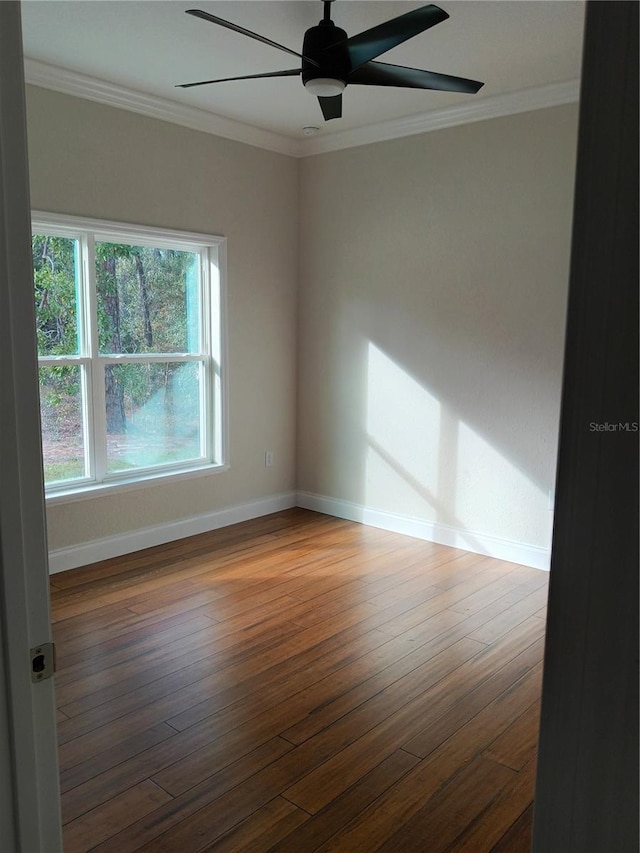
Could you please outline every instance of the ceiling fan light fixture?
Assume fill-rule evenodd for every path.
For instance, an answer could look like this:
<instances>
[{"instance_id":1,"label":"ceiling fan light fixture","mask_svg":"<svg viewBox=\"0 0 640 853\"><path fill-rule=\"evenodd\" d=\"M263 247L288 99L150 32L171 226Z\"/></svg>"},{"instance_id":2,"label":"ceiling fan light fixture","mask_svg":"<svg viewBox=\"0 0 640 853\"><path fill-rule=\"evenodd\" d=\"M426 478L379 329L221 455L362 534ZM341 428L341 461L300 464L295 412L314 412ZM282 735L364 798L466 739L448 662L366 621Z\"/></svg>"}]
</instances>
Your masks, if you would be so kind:
<instances>
[{"instance_id":1,"label":"ceiling fan light fixture","mask_svg":"<svg viewBox=\"0 0 640 853\"><path fill-rule=\"evenodd\" d=\"M321 77L310 79L304 82L305 87L313 96L320 97L334 97L342 94L346 86L345 82L337 78Z\"/></svg>"},{"instance_id":2,"label":"ceiling fan light fixture","mask_svg":"<svg viewBox=\"0 0 640 853\"><path fill-rule=\"evenodd\" d=\"M407 12L351 37L331 20L331 0L323 0L324 14L320 24L305 30L301 54L265 37L204 11L195 9L186 10L187 14L226 28L257 41L298 57L303 61L300 68L179 84L181 88L243 80L262 78L300 76L304 86L317 100L325 121L342 118L342 94L348 84L447 91L474 94L483 86L481 82L445 74L374 61L380 55L447 19L449 15L433 3Z\"/></svg>"}]
</instances>

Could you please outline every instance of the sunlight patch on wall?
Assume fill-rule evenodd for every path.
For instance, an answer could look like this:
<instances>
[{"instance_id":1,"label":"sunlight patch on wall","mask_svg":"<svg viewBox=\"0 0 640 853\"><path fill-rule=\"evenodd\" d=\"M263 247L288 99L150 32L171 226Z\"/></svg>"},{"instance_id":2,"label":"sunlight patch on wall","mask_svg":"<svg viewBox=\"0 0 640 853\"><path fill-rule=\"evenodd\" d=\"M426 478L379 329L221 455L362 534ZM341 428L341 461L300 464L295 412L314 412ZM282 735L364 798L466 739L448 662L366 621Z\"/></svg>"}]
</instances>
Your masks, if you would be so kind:
<instances>
[{"instance_id":1,"label":"sunlight patch on wall","mask_svg":"<svg viewBox=\"0 0 640 853\"><path fill-rule=\"evenodd\" d=\"M436 397L373 343L369 341L367 354L366 459L364 504L368 507L453 528L469 539L472 550L480 550L472 540L475 534L503 537L514 541L547 543L550 533L550 521L543 492L519 467L460 418L454 406ZM509 530L509 537L504 537L504 530Z\"/></svg>"},{"instance_id":2,"label":"sunlight patch on wall","mask_svg":"<svg viewBox=\"0 0 640 853\"><path fill-rule=\"evenodd\" d=\"M437 489L439 460L441 407L439 401L370 341L368 346L367 369L367 403L366 430L368 438L366 465L365 504L404 514L416 515L416 493L421 499L422 513L432 504L431 497Z\"/></svg>"}]
</instances>

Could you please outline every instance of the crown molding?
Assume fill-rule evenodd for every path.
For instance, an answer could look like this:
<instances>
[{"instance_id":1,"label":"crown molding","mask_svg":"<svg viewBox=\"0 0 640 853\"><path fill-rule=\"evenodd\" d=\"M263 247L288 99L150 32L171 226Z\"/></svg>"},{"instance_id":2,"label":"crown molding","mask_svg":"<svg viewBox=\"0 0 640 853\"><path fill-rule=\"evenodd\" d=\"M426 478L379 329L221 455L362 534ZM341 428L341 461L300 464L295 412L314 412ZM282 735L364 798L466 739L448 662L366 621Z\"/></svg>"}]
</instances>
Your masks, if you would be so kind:
<instances>
[{"instance_id":1,"label":"crown molding","mask_svg":"<svg viewBox=\"0 0 640 853\"><path fill-rule=\"evenodd\" d=\"M480 121L579 101L579 79L498 95L484 97L458 105L363 127L300 140L291 138L167 99L135 90L25 57L25 81L29 84L94 101L278 153L301 158L374 143Z\"/></svg>"},{"instance_id":2,"label":"crown molding","mask_svg":"<svg viewBox=\"0 0 640 853\"><path fill-rule=\"evenodd\" d=\"M580 83L578 79L564 82L481 98L457 106L447 107L414 116L379 123L375 125L344 131L324 137L315 137L304 142L304 156L320 154L428 132L456 126L575 102L579 100Z\"/></svg>"}]
</instances>

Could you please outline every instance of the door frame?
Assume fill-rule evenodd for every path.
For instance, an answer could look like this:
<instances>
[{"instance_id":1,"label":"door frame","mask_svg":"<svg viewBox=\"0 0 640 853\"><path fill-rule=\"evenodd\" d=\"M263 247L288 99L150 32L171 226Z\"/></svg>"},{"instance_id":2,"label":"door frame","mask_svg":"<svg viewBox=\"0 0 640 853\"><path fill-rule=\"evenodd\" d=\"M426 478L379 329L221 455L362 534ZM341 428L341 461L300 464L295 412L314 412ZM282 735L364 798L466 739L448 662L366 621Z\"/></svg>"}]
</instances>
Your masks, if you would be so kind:
<instances>
[{"instance_id":1,"label":"door frame","mask_svg":"<svg viewBox=\"0 0 640 853\"><path fill-rule=\"evenodd\" d=\"M0 305L0 442L3 456L0 484L0 744L0 755L9 758L9 772L0 777L2 789L3 851L58 853L62 850L54 688L54 679L32 682L30 649L51 641L47 546L40 429L30 230L30 206L20 3L15 0L0 1Z\"/></svg>"}]
</instances>

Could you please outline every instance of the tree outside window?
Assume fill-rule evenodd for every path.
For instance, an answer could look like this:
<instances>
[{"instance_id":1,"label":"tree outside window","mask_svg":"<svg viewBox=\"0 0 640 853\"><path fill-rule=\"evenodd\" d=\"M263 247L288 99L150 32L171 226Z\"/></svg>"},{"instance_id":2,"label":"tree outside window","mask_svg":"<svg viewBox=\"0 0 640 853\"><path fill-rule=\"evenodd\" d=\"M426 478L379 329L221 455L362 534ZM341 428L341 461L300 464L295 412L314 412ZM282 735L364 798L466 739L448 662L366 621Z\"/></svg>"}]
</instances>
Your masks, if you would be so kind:
<instances>
[{"instance_id":1,"label":"tree outside window","mask_svg":"<svg viewBox=\"0 0 640 853\"><path fill-rule=\"evenodd\" d=\"M195 466L222 464L222 396L219 238L188 240L188 236L137 228L105 223L105 232L59 216L40 223L35 217L32 243L45 481L49 490L72 489Z\"/></svg>"}]
</instances>

